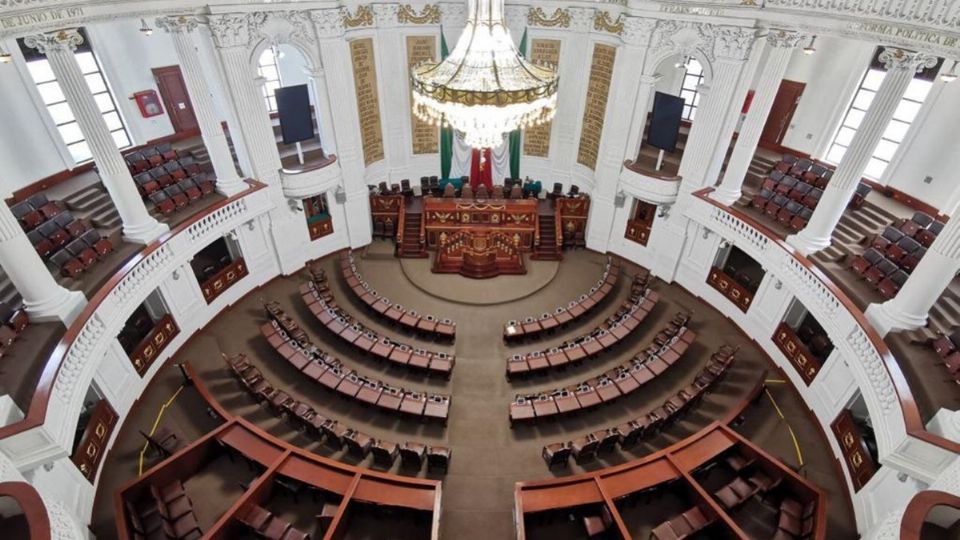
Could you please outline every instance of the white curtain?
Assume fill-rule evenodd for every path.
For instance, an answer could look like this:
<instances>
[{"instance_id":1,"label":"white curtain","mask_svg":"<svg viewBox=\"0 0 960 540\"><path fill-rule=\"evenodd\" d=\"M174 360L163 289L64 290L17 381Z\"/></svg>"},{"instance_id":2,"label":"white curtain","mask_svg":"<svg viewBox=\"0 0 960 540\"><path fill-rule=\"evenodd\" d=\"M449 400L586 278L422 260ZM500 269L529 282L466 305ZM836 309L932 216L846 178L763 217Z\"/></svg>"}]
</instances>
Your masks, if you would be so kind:
<instances>
[{"instance_id":1,"label":"white curtain","mask_svg":"<svg viewBox=\"0 0 960 540\"><path fill-rule=\"evenodd\" d=\"M469 176L471 168L472 152L472 148L464 142L460 136L455 134L454 138L451 165L451 177L456 178L463 176ZM510 158L509 145L506 140L499 147L493 148L491 152L493 164L492 175L493 185L502 185L504 178L509 177L509 164Z\"/></svg>"}]
</instances>

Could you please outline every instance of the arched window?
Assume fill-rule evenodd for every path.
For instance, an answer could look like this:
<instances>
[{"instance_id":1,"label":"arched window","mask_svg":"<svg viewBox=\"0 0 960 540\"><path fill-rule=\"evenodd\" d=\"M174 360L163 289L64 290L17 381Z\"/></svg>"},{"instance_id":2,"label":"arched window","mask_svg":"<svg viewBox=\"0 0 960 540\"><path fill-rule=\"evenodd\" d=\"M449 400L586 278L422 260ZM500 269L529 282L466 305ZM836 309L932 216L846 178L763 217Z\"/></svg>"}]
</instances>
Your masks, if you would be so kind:
<instances>
[{"instance_id":1,"label":"arched window","mask_svg":"<svg viewBox=\"0 0 960 540\"><path fill-rule=\"evenodd\" d=\"M278 60L283 56L278 47L272 46L264 50L260 56L258 62L258 72L261 77L265 79L262 91L267 106L268 112L277 112L277 107L275 93L276 89L282 86L278 64Z\"/></svg>"},{"instance_id":2,"label":"arched window","mask_svg":"<svg viewBox=\"0 0 960 540\"><path fill-rule=\"evenodd\" d=\"M684 106L682 116L683 120L693 121L697 109L699 105L700 95L698 89L703 81L704 75L702 66L694 57L689 57L683 65L684 70L684 74L679 97L684 98Z\"/></svg>"}]
</instances>

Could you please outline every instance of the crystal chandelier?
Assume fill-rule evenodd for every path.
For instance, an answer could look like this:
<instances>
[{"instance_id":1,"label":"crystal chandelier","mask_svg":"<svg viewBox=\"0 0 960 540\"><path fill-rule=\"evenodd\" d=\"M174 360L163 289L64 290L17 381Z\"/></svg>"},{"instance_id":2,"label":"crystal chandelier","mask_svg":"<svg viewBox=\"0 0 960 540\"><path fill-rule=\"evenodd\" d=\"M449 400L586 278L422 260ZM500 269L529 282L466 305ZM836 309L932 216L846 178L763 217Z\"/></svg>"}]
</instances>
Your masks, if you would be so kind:
<instances>
[{"instance_id":1,"label":"crystal chandelier","mask_svg":"<svg viewBox=\"0 0 960 540\"><path fill-rule=\"evenodd\" d=\"M411 73L414 114L424 122L451 127L461 135L467 144L475 148L498 147L503 141L504 135L516 129L538 125L550 120L554 116L557 98L558 75L554 66L533 64L522 57L514 45L503 19L503 0L468 0L468 21L452 53L440 63L424 63L413 68Z\"/></svg>"}]
</instances>

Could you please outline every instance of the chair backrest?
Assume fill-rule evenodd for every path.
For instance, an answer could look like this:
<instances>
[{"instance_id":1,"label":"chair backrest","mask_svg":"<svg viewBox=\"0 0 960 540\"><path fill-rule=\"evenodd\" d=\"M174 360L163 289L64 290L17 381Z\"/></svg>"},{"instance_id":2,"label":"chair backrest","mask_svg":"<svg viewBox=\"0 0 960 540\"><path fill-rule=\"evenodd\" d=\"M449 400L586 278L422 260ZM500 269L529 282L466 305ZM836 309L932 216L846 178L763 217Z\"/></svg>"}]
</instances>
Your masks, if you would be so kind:
<instances>
[{"instance_id":1,"label":"chair backrest","mask_svg":"<svg viewBox=\"0 0 960 540\"><path fill-rule=\"evenodd\" d=\"M182 157L177 161L179 162L181 166L194 165L195 161L194 157L191 155L187 155L187 156Z\"/></svg>"},{"instance_id":2,"label":"chair backrest","mask_svg":"<svg viewBox=\"0 0 960 540\"><path fill-rule=\"evenodd\" d=\"M87 243L81 239L76 239L71 242L64 247L70 253L76 256L78 256L85 250L90 248Z\"/></svg>"},{"instance_id":3,"label":"chair backrest","mask_svg":"<svg viewBox=\"0 0 960 540\"><path fill-rule=\"evenodd\" d=\"M928 226L928 230L935 235L938 235L943 229L945 225L943 221L935 220Z\"/></svg>"},{"instance_id":4,"label":"chair backrest","mask_svg":"<svg viewBox=\"0 0 960 540\"><path fill-rule=\"evenodd\" d=\"M464 198L473 198L474 194L473 193L472 187L468 184L464 184L462 188L461 189L461 197Z\"/></svg>"},{"instance_id":5,"label":"chair backrest","mask_svg":"<svg viewBox=\"0 0 960 540\"><path fill-rule=\"evenodd\" d=\"M924 228L928 227L934 220L931 216L921 211L916 211L911 220L919 225Z\"/></svg>"},{"instance_id":6,"label":"chair backrest","mask_svg":"<svg viewBox=\"0 0 960 540\"><path fill-rule=\"evenodd\" d=\"M477 190L476 197L481 199L485 199L489 197L489 193L487 188L485 184L481 184L478 188Z\"/></svg>"},{"instance_id":7,"label":"chair backrest","mask_svg":"<svg viewBox=\"0 0 960 540\"><path fill-rule=\"evenodd\" d=\"M23 201L10 207L11 213L18 219L35 210L34 209L29 201Z\"/></svg>"},{"instance_id":8,"label":"chair backrest","mask_svg":"<svg viewBox=\"0 0 960 540\"><path fill-rule=\"evenodd\" d=\"M776 170L771 171L768 177L776 182L780 182L784 177L784 173L780 171L775 169Z\"/></svg>"},{"instance_id":9,"label":"chair backrest","mask_svg":"<svg viewBox=\"0 0 960 540\"><path fill-rule=\"evenodd\" d=\"M149 200L154 203L157 204L164 201L168 199L169 197L165 192L161 190L162 191L157 191L149 195Z\"/></svg>"},{"instance_id":10,"label":"chair backrest","mask_svg":"<svg viewBox=\"0 0 960 540\"><path fill-rule=\"evenodd\" d=\"M892 226L887 226L881 236L888 241L893 243L898 241L905 235L900 230Z\"/></svg>"},{"instance_id":11,"label":"chair backrest","mask_svg":"<svg viewBox=\"0 0 960 540\"><path fill-rule=\"evenodd\" d=\"M386 194L388 191L388 186L387 182L383 181L378 184L378 187L380 194Z\"/></svg>"},{"instance_id":12,"label":"chair backrest","mask_svg":"<svg viewBox=\"0 0 960 540\"><path fill-rule=\"evenodd\" d=\"M519 184L515 184L511 187L510 194L510 199L519 199L523 198L523 193L522 188Z\"/></svg>"},{"instance_id":13,"label":"chair backrest","mask_svg":"<svg viewBox=\"0 0 960 540\"><path fill-rule=\"evenodd\" d=\"M863 253L863 258L871 264L876 264L881 261L885 257L877 250L872 248Z\"/></svg>"},{"instance_id":14,"label":"chair backrest","mask_svg":"<svg viewBox=\"0 0 960 540\"><path fill-rule=\"evenodd\" d=\"M562 183L558 182L553 183L553 188L552 193L558 195L562 194L563 187Z\"/></svg>"},{"instance_id":15,"label":"chair backrest","mask_svg":"<svg viewBox=\"0 0 960 540\"><path fill-rule=\"evenodd\" d=\"M896 243L899 247L908 253L912 253L921 247L920 243L914 239L910 237L903 237Z\"/></svg>"},{"instance_id":16,"label":"chair backrest","mask_svg":"<svg viewBox=\"0 0 960 540\"><path fill-rule=\"evenodd\" d=\"M59 268L62 267L74 258L68 251L61 249L51 256L50 260L53 264Z\"/></svg>"},{"instance_id":17,"label":"chair backrest","mask_svg":"<svg viewBox=\"0 0 960 540\"><path fill-rule=\"evenodd\" d=\"M61 230L59 226L53 221L47 221L38 227L38 229L43 235L48 237L56 233Z\"/></svg>"},{"instance_id":18,"label":"chair backrest","mask_svg":"<svg viewBox=\"0 0 960 540\"><path fill-rule=\"evenodd\" d=\"M36 194L28 198L27 200L34 209L39 209L50 202L44 194L40 193L41 194Z\"/></svg>"},{"instance_id":19,"label":"chair backrest","mask_svg":"<svg viewBox=\"0 0 960 540\"><path fill-rule=\"evenodd\" d=\"M410 180L408 179L402 179L400 183L401 187L402 190L406 191L410 190Z\"/></svg>"},{"instance_id":20,"label":"chair backrest","mask_svg":"<svg viewBox=\"0 0 960 540\"><path fill-rule=\"evenodd\" d=\"M155 147L158 152L162 154L165 153L172 151L172 147L171 143L167 142L169 143L162 143L158 145Z\"/></svg>"},{"instance_id":21,"label":"chair backrest","mask_svg":"<svg viewBox=\"0 0 960 540\"><path fill-rule=\"evenodd\" d=\"M456 193L455 187L452 182L448 182L445 186L443 192L443 197L450 198L454 197Z\"/></svg>"},{"instance_id":22,"label":"chair backrest","mask_svg":"<svg viewBox=\"0 0 960 540\"><path fill-rule=\"evenodd\" d=\"M54 222L59 226L63 228L67 227L71 223L75 220L75 219L71 212L66 211L54 217Z\"/></svg>"},{"instance_id":23,"label":"chair backrest","mask_svg":"<svg viewBox=\"0 0 960 540\"><path fill-rule=\"evenodd\" d=\"M98 231L91 229L84 233L81 237L82 240L91 246L98 242L102 239Z\"/></svg>"},{"instance_id":24,"label":"chair backrest","mask_svg":"<svg viewBox=\"0 0 960 540\"><path fill-rule=\"evenodd\" d=\"M570 195L575 196L579 194L580 190L579 186L574 184L575 185L571 185L570 191Z\"/></svg>"}]
</instances>

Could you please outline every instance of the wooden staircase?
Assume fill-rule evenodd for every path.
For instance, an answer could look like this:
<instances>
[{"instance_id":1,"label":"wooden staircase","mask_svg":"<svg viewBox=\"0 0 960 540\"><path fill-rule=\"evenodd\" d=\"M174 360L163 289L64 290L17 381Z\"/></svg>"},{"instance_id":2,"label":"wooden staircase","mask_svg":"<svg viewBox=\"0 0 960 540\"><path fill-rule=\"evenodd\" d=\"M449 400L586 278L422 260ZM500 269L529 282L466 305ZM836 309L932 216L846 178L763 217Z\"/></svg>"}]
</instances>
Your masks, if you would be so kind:
<instances>
[{"instance_id":1,"label":"wooden staircase","mask_svg":"<svg viewBox=\"0 0 960 540\"><path fill-rule=\"evenodd\" d=\"M425 246L420 243L420 233L422 218L422 213L418 212L405 212L403 217L404 219L402 235L402 240L397 246L397 256L401 258L424 258L428 257Z\"/></svg>"},{"instance_id":2,"label":"wooden staircase","mask_svg":"<svg viewBox=\"0 0 960 540\"><path fill-rule=\"evenodd\" d=\"M530 259L537 260L562 260L562 254L557 243L555 216L554 214L542 214L538 216L539 222L539 243L535 247Z\"/></svg>"}]
</instances>

